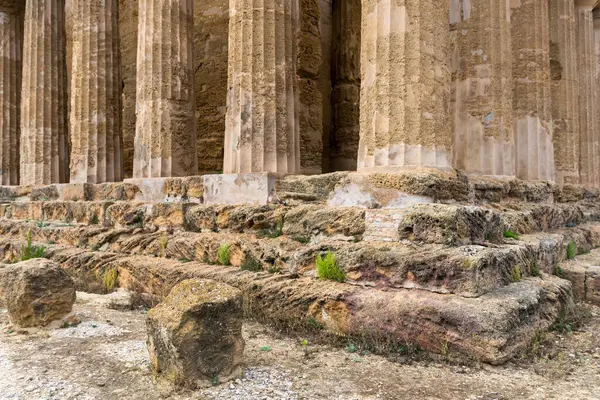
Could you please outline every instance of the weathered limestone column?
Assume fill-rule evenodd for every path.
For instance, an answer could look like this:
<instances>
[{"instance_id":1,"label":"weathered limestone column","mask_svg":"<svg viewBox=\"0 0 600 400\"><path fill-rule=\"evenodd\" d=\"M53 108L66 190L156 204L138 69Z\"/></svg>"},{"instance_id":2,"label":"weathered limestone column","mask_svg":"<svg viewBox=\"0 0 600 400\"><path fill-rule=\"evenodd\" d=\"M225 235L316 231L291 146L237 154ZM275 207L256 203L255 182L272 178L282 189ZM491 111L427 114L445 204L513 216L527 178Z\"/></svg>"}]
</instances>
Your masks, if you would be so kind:
<instances>
[{"instance_id":1,"label":"weathered limestone column","mask_svg":"<svg viewBox=\"0 0 600 400\"><path fill-rule=\"evenodd\" d=\"M251 2L244 0L230 0L228 93L224 157L224 173L296 173L300 171L300 139L298 109L298 92L296 76L297 62L296 38L298 30L298 0L266 0L262 2Z\"/></svg>"},{"instance_id":2,"label":"weathered limestone column","mask_svg":"<svg viewBox=\"0 0 600 400\"><path fill-rule=\"evenodd\" d=\"M19 180L19 149L20 127L20 105L22 57L22 6L16 6L15 2L7 0L0 0L0 7L0 169L0 185L17 185Z\"/></svg>"},{"instance_id":3,"label":"weathered limestone column","mask_svg":"<svg viewBox=\"0 0 600 400\"><path fill-rule=\"evenodd\" d=\"M67 105L66 56L64 0L28 0L26 4L24 24L23 66L22 85L20 158L20 185L35 185L67 182L68 178Z\"/></svg>"},{"instance_id":4,"label":"weathered limestone column","mask_svg":"<svg viewBox=\"0 0 600 400\"><path fill-rule=\"evenodd\" d=\"M455 140L454 147L454 157L455 167L471 174L487 175L498 177L515 177L515 162L514 129L512 105L512 57L510 23L510 10L506 5L506 0L484 0L473 2L450 0L450 20L454 51L452 68L455 78L453 85L453 111Z\"/></svg>"},{"instance_id":5,"label":"weathered limestone column","mask_svg":"<svg viewBox=\"0 0 600 400\"><path fill-rule=\"evenodd\" d=\"M550 61L552 101L551 108L553 124L554 150L556 173L556 181L559 185L568 184L579 184L579 94L577 60L577 30L574 1L570 0L550 0L549 5L550 27Z\"/></svg>"},{"instance_id":6,"label":"weathered limestone column","mask_svg":"<svg viewBox=\"0 0 600 400\"><path fill-rule=\"evenodd\" d=\"M361 66L360 44L361 30L361 0L335 0L333 4L333 59L332 78L333 90L332 94L333 112L333 131L331 137L331 156L330 167L331 171L356 170L357 166L357 156L360 134L360 107Z\"/></svg>"},{"instance_id":7,"label":"weathered limestone column","mask_svg":"<svg viewBox=\"0 0 600 400\"><path fill-rule=\"evenodd\" d=\"M122 106L121 93L121 80L120 65L118 0L71 0L71 11L73 15L73 47L71 79L71 108L70 112L71 156L70 183L96 183L122 181L122 166L121 110Z\"/></svg>"},{"instance_id":8,"label":"weathered limestone column","mask_svg":"<svg viewBox=\"0 0 600 400\"><path fill-rule=\"evenodd\" d=\"M449 66L449 0L362 0L360 135L358 162L358 171L391 171L404 168L417 167L452 168L452 132L449 113L451 76Z\"/></svg>"},{"instance_id":9,"label":"weathered limestone column","mask_svg":"<svg viewBox=\"0 0 600 400\"><path fill-rule=\"evenodd\" d=\"M597 0L575 0L577 20L577 45L579 80L580 153L580 168L581 184L590 187L598 187L600 183L600 160L598 134L595 121L596 93L594 89L596 83L595 46L592 11Z\"/></svg>"},{"instance_id":10,"label":"weathered limestone column","mask_svg":"<svg viewBox=\"0 0 600 400\"><path fill-rule=\"evenodd\" d=\"M197 174L195 117L194 112L194 80L192 50L193 40L193 0L139 0L138 54L137 59L137 115L133 174L133 178L166 177L177 177Z\"/></svg>"},{"instance_id":11,"label":"weathered limestone column","mask_svg":"<svg viewBox=\"0 0 600 400\"><path fill-rule=\"evenodd\" d=\"M522 0L518 2L511 2L511 27L513 54L513 69L514 87L513 106L515 122L516 168L518 178L526 180L540 180L555 181L555 176L551 103L549 48L549 27L548 2L539 0Z\"/></svg>"},{"instance_id":12,"label":"weathered limestone column","mask_svg":"<svg viewBox=\"0 0 600 400\"><path fill-rule=\"evenodd\" d=\"M599 6L594 10L593 15L593 23L594 31L595 47L596 63L595 61L596 69L596 79L595 83L596 95L595 109L596 123L596 129L598 134L600 135L600 3Z\"/></svg>"}]
</instances>

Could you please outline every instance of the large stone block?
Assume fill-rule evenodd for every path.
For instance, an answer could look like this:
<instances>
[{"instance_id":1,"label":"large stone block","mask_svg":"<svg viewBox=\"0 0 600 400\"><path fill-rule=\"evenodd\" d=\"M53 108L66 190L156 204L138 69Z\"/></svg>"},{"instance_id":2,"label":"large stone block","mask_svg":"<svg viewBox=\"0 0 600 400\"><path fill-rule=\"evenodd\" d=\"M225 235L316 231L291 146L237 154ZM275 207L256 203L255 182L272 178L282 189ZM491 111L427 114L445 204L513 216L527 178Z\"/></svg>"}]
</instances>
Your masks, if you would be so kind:
<instances>
[{"instance_id":1,"label":"large stone block","mask_svg":"<svg viewBox=\"0 0 600 400\"><path fill-rule=\"evenodd\" d=\"M275 181L276 175L267 173L244 173L240 174L204 175L204 200L205 204L240 204L263 205L267 204L271 195L275 189Z\"/></svg>"},{"instance_id":2,"label":"large stone block","mask_svg":"<svg viewBox=\"0 0 600 400\"><path fill-rule=\"evenodd\" d=\"M74 281L56 262L45 259L34 259L0 268L0 296L8 311L11 322L22 327L45 326L53 320L58 319L71 312L76 297Z\"/></svg>"},{"instance_id":3,"label":"large stone block","mask_svg":"<svg viewBox=\"0 0 600 400\"><path fill-rule=\"evenodd\" d=\"M147 321L148 337L147 343L153 367L160 381L193 388L201 387L232 379L240 375L244 346L244 341L241 334L243 313L242 308L242 295L239 290L228 285L208 280L188 279L175 286L165 300L149 312Z\"/></svg>"}]
</instances>

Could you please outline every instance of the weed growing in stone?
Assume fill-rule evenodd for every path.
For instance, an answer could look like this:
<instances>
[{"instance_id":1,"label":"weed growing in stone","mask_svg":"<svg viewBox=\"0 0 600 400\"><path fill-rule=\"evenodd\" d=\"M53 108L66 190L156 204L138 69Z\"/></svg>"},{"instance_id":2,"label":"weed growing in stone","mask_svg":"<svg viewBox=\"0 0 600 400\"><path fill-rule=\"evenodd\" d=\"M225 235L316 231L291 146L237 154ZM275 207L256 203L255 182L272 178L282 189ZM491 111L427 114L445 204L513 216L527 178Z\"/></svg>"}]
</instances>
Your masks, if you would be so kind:
<instances>
[{"instance_id":1,"label":"weed growing in stone","mask_svg":"<svg viewBox=\"0 0 600 400\"><path fill-rule=\"evenodd\" d=\"M530 266L530 275L534 277L539 277L541 276L541 272L538 264L537 261L534 261Z\"/></svg>"},{"instance_id":2,"label":"weed growing in stone","mask_svg":"<svg viewBox=\"0 0 600 400\"><path fill-rule=\"evenodd\" d=\"M511 271L511 282L518 282L520 281L522 277L521 270L520 266L515 266Z\"/></svg>"},{"instance_id":3,"label":"weed growing in stone","mask_svg":"<svg viewBox=\"0 0 600 400\"><path fill-rule=\"evenodd\" d=\"M45 248L42 246L36 246L32 244L32 233L30 228L27 234L27 244L21 247L21 261L26 261L31 259L42 258L45 256Z\"/></svg>"},{"instance_id":4,"label":"weed growing in stone","mask_svg":"<svg viewBox=\"0 0 600 400\"><path fill-rule=\"evenodd\" d=\"M324 258L320 255L317 256L316 261L316 265L317 275L320 279L327 280L331 280L339 282L345 282L345 272L341 269L337 263L336 256L329 250Z\"/></svg>"},{"instance_id":5,"label":"weed growing in stone","mask_svg":"<svg viewBox=\"0 0 600 400\"><path fill-rule=\"evenodd\" d=\"M98 225L99 223L99 218L97 214L95 213L90 217L89 224L92 225Z\"/></svg>"},{"instance_id":6,"label":"weed growing in stone","mask_svg":"<svg viewBox=\"0 0 600 400\"><path fill-rule=\"evenodd\" d=\"M518 240L519 238L518 234L510 230L506 230L508 231L504 231L504 237L506 238L515 239L513 240Z\"/></svg>"},{"instance_id":7,"label":"weed growing in stone","mask_svg":"<svg viewBox=\"0 0 600 400\"><path fill-rule=\"evenodd\" d=\"M250 254L246 254L245 258L240 267L241 270L255 272L262 271L263 267L261 262L255 258Z\"/></svg>"},{"instance_id":8,"label":"weed growing in stone","mask_svg":"<svg viewBox=\"0 0 600 400\"><path fill-rule=\"evenodd\" d=\"M350 353L354 353L359 349L353 343L349 343L346 347L345 350L346 352Z\"/></svg>"},{"instance_id":9,"label":"weed growing in stone","mask_svg":"<svg viewBox=\"0 0 600 400\"><path fill-rule=\"evenodd\" d=\"M262 352L267 352L271 351L271 347L269 346L263 346L258 349Z\"/></svg>"},{"instance_id":10,"label":"weed growing in stone","mask_svg":"<svg viewBox=\"0 0 600 400\"><path fill-rule=\"evenodd\" d=\"M568 243L567 250L567 259L570 259L568 260L575 258L577 251L575 243L572 241Z\"/></svg>"},{"instance_id":11,"label":"weed growing in stone","mask_svg":"<svg viewBox=\"0 0 600 400\"><path fill-rule=\"evenodd\" d=\"M292 239L302 244L308 244L310 241L310 237L306 236L293 236Z\"/></svg>"},{"instance_id":12,"label":"weed growing in stone","mask_svg":"<svg viewBox=\"0 0 600 400\"><path fill-rule=\"evenodd\" d=\"M218 248L217 258L219 262L219 264L226 266L232 265L230 263L230 247L232 247L228 244L223 244Z\"/></svg>"},{"instance_id":13,"label":"weed growing in stone","mask_svg":"<svg viewBox=\"0 0 600 400\"><path fill-rule=\"evenodd\" d=\"M559 276L557 277L565 278L566 275L564 270L560 265L556 265L554 269L554 275Z\"/></svg>"},{"instance_id":14,"label":"weed growing in stone","mask_svg":"<svg viewBox=\"0 0 600 400\"><path fill-rule=\"evenodd\" d=\"M110 268L106 270L105 271L103 277L103 283L105 288L107 292L112 292L118 284L118 270L115 268Z\"/></svg>"}]
</instances>

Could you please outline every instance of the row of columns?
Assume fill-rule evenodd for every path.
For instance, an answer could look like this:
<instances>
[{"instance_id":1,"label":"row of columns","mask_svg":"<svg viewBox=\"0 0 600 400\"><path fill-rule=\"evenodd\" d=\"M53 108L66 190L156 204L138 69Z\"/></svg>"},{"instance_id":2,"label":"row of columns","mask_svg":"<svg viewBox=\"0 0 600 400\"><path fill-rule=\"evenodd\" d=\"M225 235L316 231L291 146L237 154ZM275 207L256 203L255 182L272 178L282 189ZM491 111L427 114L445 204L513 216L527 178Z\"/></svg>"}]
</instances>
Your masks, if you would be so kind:
<instances>
[{"instance_id":1,"label":"row of columns","mask_svg":"<svg viewBox=\"0 0 600 400\"><path fill-rule=\"evenodd\" d=\"M598 0L522 0L514 3L507 0L362 0L360 139L358 154L358 171L391 171L413 167L458 168L468 173L600 186L600 127L599 84L600 30L591 13ZM118 181L122 179L121 94L118 13L118 0L69 0L74 17L70 117L67 105L65 22L65 0L27 0L24 10L9 0L0 0L0 67L2 184L31 184ZM230 0L229 81L225 138L224 173L276 172L297 174L300 170L300 141L296 71L299 0ZM193 81L193 0L139 0L137 83L137 115L133 178L183 176L197 173ZM68 153L67 131L71 132L71 164L67 165ZM20 165L15 151L20 146ZM24 11L24 28L19 24Z\"/></svg>"}]
</instances>

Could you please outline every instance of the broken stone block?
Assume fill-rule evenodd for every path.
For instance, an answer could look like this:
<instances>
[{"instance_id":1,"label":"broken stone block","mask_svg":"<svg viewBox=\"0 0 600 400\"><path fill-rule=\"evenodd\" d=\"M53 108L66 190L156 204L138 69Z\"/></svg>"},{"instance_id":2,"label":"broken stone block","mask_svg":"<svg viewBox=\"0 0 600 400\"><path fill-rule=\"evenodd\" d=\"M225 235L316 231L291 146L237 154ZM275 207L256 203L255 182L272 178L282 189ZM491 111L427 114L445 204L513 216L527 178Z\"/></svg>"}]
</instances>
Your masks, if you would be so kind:
<instances>
[{"instance_id":1,"label":"broken stone block","mask_svg":"<svg viewBox=\"0 0 600 400\"><path fill-rule=\"evenodd\" d=\"M34 259L12 265L8 265L0 269L0 296L4 305L7 309L12 323L21 327L45 326L52 321L61 318L70 312L76 297L74 280L55 262L45 259Z\"/></svg>"},{"instance_id":2,"label":"broken stone block","mask_svg":"<svg viewBox=\"0 0 600 400\"><path fill-rule=\"evenodd\" d=\"M165 300L149 312L147 320L148 337L147 342L148 349L155 372L160 381L191 388L203 387L233 379L240 375L243 357L244 343L242 336L242 292L228 285L208 280L188 279L175 286Z\"/></svg>"}]
</instances>

